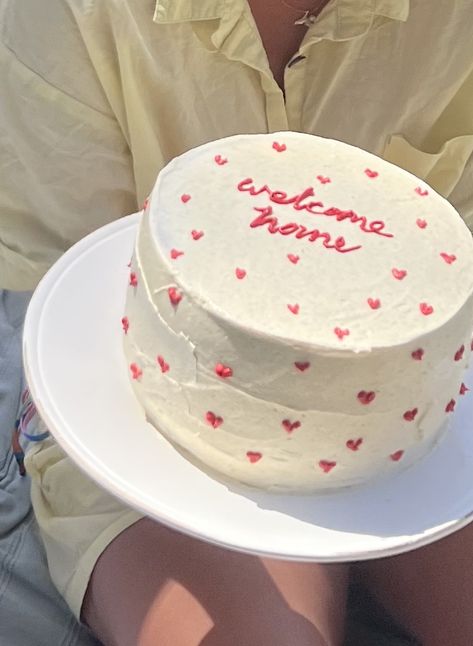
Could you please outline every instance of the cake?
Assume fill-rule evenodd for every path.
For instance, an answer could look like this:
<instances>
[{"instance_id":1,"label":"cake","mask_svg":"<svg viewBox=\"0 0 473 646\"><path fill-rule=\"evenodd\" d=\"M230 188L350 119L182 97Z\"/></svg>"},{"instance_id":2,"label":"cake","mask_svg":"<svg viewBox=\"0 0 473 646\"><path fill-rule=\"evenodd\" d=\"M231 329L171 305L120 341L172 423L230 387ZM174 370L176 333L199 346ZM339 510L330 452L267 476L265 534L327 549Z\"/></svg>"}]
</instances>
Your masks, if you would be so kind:
<instances>
[{"instance_id":1,"label":"cake","mask_svg":"<svg viewBox=\"0 0 473 646\"><path fill-rule=\"evenodd\" d=\"M415 176L365 151L337 141L293 132L235 136L205 144L173 160L162 170L142 214L130 269L123 326L125 352L130 380L151 424L196 465L220 478L270 490L311 492L350 486L408 467L428 453L444 434L460 397L469 389L463 379L470 355L473 317L473 244L471 234L453 206Z\"/></svg>"}]
</instances>

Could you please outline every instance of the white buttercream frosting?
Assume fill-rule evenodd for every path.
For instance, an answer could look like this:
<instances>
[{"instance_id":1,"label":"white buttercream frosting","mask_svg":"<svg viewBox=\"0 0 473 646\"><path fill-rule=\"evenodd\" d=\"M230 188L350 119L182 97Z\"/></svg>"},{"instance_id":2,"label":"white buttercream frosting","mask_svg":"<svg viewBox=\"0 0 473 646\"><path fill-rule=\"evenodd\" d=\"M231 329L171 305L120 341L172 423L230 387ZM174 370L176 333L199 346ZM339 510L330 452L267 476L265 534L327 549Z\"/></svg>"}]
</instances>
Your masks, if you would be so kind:
<instances>
[{"instance_id":1,"label":"white buttercream frosting","mask_svg":"<svg viewBox=\"0 0 473 646\"><path fill-rule=\"evenodd\" d=\"M462 389L462 377L469 357L473 312L473 244L470 232L452 206L414 176L362 150L334 141L290 131L266 135L245 135L226 138L197 148L172 161L160 174L143 217L132 262L125 318L125 349L135 390L151 422L169 439L200 465L249 485L290 490L314 490L353 485L390 470L405 468L429 451L445 429Z\"/></svg>"}]
</instances>

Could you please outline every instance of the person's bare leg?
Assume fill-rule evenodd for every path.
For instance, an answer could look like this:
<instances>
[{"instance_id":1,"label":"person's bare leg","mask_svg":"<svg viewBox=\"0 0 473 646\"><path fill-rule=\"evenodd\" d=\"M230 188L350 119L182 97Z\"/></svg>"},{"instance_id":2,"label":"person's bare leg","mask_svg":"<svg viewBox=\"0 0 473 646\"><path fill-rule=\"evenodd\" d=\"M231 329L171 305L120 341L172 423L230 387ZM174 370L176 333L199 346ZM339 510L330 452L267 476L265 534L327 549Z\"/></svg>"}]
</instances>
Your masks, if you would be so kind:
<instances>
[{"instance_id":1,"label":"person's bare leg","mask_svg":"<svg viewBox=\"0 0 473 646\"><path fill-rule=\"evenodd\" d=\"M409 631L419 639L423 646L473 646L473 524L462 530L433 544L399 556L361 564L358 568L363 581L390 614Z\"/></svg>"},{"instance_id":2,"label":"person's bare leg","mask_svg":"<svg viewBox=\"0 0 473 646\"><path fill-rule=\"evenodd\" d=\"M346 600L348 566L295 563L259 558L218 548L177 533L148 519L142 519L117 537L102 554L94 570L83 605L82 618L105 646L295 646L339 646L343 638Z\"/></svg>"}]
</instances>

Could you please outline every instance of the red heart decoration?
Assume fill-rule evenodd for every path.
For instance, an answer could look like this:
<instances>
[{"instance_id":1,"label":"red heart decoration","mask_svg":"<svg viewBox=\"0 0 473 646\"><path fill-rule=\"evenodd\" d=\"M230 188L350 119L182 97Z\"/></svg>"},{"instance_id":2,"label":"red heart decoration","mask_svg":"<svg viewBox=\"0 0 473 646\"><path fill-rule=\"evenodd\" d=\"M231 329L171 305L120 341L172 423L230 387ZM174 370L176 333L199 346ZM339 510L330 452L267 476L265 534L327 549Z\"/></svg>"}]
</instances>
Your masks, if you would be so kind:
<instances>
[{"instance_id":1,"label":"red heart decoration","mask_svg":"<svg viewBox=\"0 0 473 646\"><path fill-rule=\"evenodd\" d=\"M298 362L296 361L294 365L299 371L303 372L309 368L310 367L310 363L308 362Z\"/></svg>"},{"instance_id":2,"label":"red heart decoration","mask_svg":"<svg viewBox=\"0 0 473 646\"><path fill-rule=\"evenodd\" d=\"M367 301L372 310L378 309L381 305L381 303L380 299L376 298L377 299L369 298L368 297Z\"/></svg>"},{"instance_id":3,"label":"red heart decoration","mask_svg":"<svg viewBox=\"0 0 473 646\"><path fill-rule=\"evenodd\" d=\"M348 329L342 329L338 327L336 327L335 329L334 327L334 332L339 339L343 341L343 337L349 335L350 333Z\"/></svg>"},{"instance_id":4,"label":"red heart decoration","mask_svg":"<svg viewBox=\"0 0 473 646\"><path fill-rule=\"evenodd\" d=\"M223 422L223 418L219 416L217 416L211 411L207 411L206 415L206 419L209 424L215 429L219 427Z\"/></svg>"},{"instance_id":5,"label":"red heart decoration","mask_svg":"<svg viewBox=\"0 0 473 646\"><path fill-rule=\"evenodd\" d=\"M328 177L326 177L319 175L318 174L317 179L321 184L331 183L331 179Z\"/></svg>"},{"instance_id":6,"label":"red heart decoration","mask_svg":"<svg viewBox=\"0 0 473 646\"><path fill-rule=\"evenodd\" d=\"M135 272L131 272L130 274L129 283L130 286L135 287L137 286L138 282L137 276Z\"/></svg>"},{"instance_id":7,"label":"red heart decoration","mask_svg":"<svg viewBox=\"0 0 473 646\"><path fill-rule=\"evenodd\" d=\"M214 157L215 162L219 165L223 165L227 163L229 161L225 158L224 158L219 154Z\"/></svg>"},{"instance_id":8,"label":"red heart decoration","mask_svg":"<svg viewBox=\"0 0 473 646\"><path fill-rule=\"evenodd\" d=\"M130 370L132 374L132 379L137 380L142 376L142 371L140 367L135 363L131 363L130 366Z\"/></svg>"},{"instance_id":9,"label":"red heart decoration","mask_svg":"<svg viewBox=\"0 0 473 646\"><path fill-rule=\"evenodd\" d=\"M460 361L463 357L465 347L463 344L456 352L454 356L454 360L456 361Z\"/></svg>"},{"instance_id":10,"label":"red heart decoration","mask_svg":"<svg viewBox=\"0 0 473 646\"><path fill-rule=\"evenodd\" d=\"M183 203L187 203L191 198L192 197L188 194L185 194L181 195L181 200Z\"/></svg>"},{"instance_id":11,"label":"red heart decoration","mask_svg":"<svg viewBox=\"0 0 473 646\"><path fill-rule=\"evenodd\" d=\"M123 330L125 334L127 334L129 327L129 320L127 317L123 317L121 320Z\"/></svg>"},{"instance_id":12,"label":"red heart decoration","mask_svg":"<svg viewBox=\"0 0 473 646\"><path fill-rule=\"evenodd\" d=\"M247 457L251 464L252 463L256 463L263 457L261 452L248 451L246 454Z\"/></svg>"},{"instance_id":13,"label":"red heart decoration","mask_svg":"<svg viewBox=\"0 0 473 646\"><path fill-rule=\"evenodd\" d=\"M278 152L282 152L286 150L286 145L283 143L281 144L277 142L273 142L273 143L272 147Z\"/></svg>"},{"instance_id":14,"label":"red heart decoration","mask_svg":"<svg viewBox=\"0 0 473 646\"><path fill-rule=\"evenodd\" d=\"M370 178L375 178L377 177L379 173L375 171L369 169L365 169L365 174Z\"/></svg>"},{"instance_id":15,"label":"red heart decoration","mask_svg":"<svg viewBox=\"0 0 473 646\"><path fill-rule=\"evenodd\" d=\"M418 218L416 221L417 226L422 229L426 228L427 224L426 220Z\"/></svg>"},{"instance_id":16,"label":"red heart decoration","mask_svg":"<svg viewBox=\"0 0 473 646\"><path fill-rule=\"evenodd\" d=\"M415 191L419 196L426 196L428 195L428 191L425 189L420 188L422 187L417 187L416 186Z\"/></svg>"},{"instance_id":17,"label":"red heart decoration","mask_svg":"<svg viewBox=\"0 0 473 646\"><path fill-rule=\"evenodd\" d=\"M162 373L164 373L168 372L170 367L169 365L160 354L157 357L157 361L161 369Z\"/></svg>"},{"instance_id":18,"label":"red heart decoration","mask_svg":"<svg viewBox=\"0 0 473 646\"><path fill-rule=\"evenodd\" d=\"M362 438L355 439L357 440L351 439L346 442L346 444L347 448L353 451L357 451L363 442Z\"/></svg>"},{"instance_id":19,"label":"red heart decoration","mask_svg":"<svg viewBox=\"0 0 473 646\"><path fill-rule=\"evenodd\" d=\"M420 303L419 306L420 310L423 315L427 316L433 313L434 310L432 306L426 303Z\"/></svg>"},{"instance_id":20,"label":"red heart decoration","mask_svg":"<svg viewBox=\"0 0 473 646\"><path fill-rule=\"evenodd\" d=\"M170 255L172 259L176 259L181 256L184 255L184 252L173 248L170 252Z\"/></svg>"},{"instance_id":21,"label":"red heart decoration","mask_svg":"<svg viewBox=\"0 0 473 646\"><path fill-rule=\"evenodd\" d=\"M390 455L390 459L397 462L398 461L403 457L404 453L404 451L403 450L399 450L394 453Z\"/></svg>"},{"instance_id":22,"label":"red heart decoration","mask_svg":"<svg viewBox=\"0 0 473 646\"><path fill-rule=\"evenodd\" d=\"M424 354L424 350L420 348L411 353L412 358L415 360L422 360Z\"/></svg>"},{"instance_id":23,"label":"red heart decoration","mask_svg":"<svg viewBox=\"0 0 473 646\"><path fill-rule=\"evenodd\" d=\"M298 428L301 426L301 422L297 420L297 421L291 423L291 421L287 419L286 419L282 421L282 425L285 430L289 433Z\"/></svg>"},{"instance_id":24,"label":"red heart decoration","mask_svg":"<svg viewBox=\"0 0 473 646\"><path fill-rule=\"evenodd\" d=\"M236 268L235 273L237 278L241 280L241 279L245 278L246 274L247 274L246 270L240 268Z\"/></svg>"},{"instance_id":25,"label":"red heart decoration","mask_svg":"<svg viewBox=\"0 0 473 646\"><path fill-rule=\"evenodd\" d=\"M288 304L287 307L293 314L297 315L299 312L299 304L293 304L295 305Z\"/></svg>"},{"instance_id":26,"label":"red heart decoration","mask_svg":"<svg viewBox=\"0 0 473 646\"><path fill-rule=\"evenodd\" d=\"M192 237L194 240L198 240L205 235L203 231L192 230L191 233Z\"/></svg>"},{"instance_id":27,"label":"red heart decoration","mask_svg":"<svg viewBox=\"0 0 473 646\"><path fill-rule=\"evenodd\" d=\"M215 371L218 376L222 378L228 378L232 376L233 372L232 368L221 363L217 363L215 367Z\"/></svg>"},{"instance_id":28,"label":"red heart decoration","mask_svg":"<svg viewBox=\"0 0 473 646\"><path fill-rule=\"evenodd\" d=\"M444 252L441 252L440 255L444 260L447 264L451 264L456 260L456 256L453 254L448 254Z\"/></svg>"},{"instance_id":29,"label":"red heart decoration","mask_svg":"<svg viewBox=\"0 0 473 646\"><path fill-rule=\"evenodd\" d=\"M169 287L168 290L168 294L170 301L173 306L177 306L182 299L182 293L181 293L174 287Z\"/></svg>"},{"instance_id":30,"label":"red heart decoration","mask_svg":"<svg viewBox=\"0 0 473 646\"><path fill-rule=\"evenodd\" d=\"M459 393L461 395L465 395L469 390L469 388L463 383L462 382Z\"/></svg>"},{"instance_id":31,"label":"red heart decoration","mask_svg":"<svg viewBox=\"0 0 473 646\"><path fill-rule=\"evenodd\" d=\"M287 258L289 259L291 263L296 264L297 264L300 258L298 255L292 254L287 254Z\"/></svg>"},{"instance_id":32,"label":"red heart decoration","mask_svg":"<svg viewBox=\"0 0 473 646\"><path fill-rule=\"evenodd\" d=\"M320 468L325 472L323 473L328 473L335 467L337 463L335 461L321 460L320 460L318 464Z\"/></svg>"},{"instance_id":33,"label":"red heart decoration","mask_svg":"<svg viewBox=\"0 0 473 646\"><path fill-rule=\"evenodd\" d=\"M374 391L363 391L365 390L358 392L357 397L361 404L366 405L368 405L375 399L376 395Z\"/></svg>"},{"instance_id":34,"label":"red heart decoration","mask_svg":"<svg viewBox=\"0 0 473 646\"><path fill-rule=\"evenodd\" d=\"M394 268L392 270L392 275L398 280L403 280L406 275L407 275L407 271Z\"/></svg>"},{"instance_id":35,"label":"red heart decoration","mask_svg":"<svg viewBox=\"0 0 473 646\"><path fill-rule=\"evenodd\" d=\"M403 415L403 418L407 421L413 421L415 418L418 412L418 410L419 409L415 408L414 409L406 411Z\"/></svg>"},{"instance_id":36,"label":"red heart decoration","mask_svg":"<svg viewBox=\"0 0 473 646\"><path fill-rule=\"evenodd\" d=\"M448 403L445 408L445 412L449 413L454 411L456 402L455 401L454 399L451 399Z\"/></svg>"}]
</instances>

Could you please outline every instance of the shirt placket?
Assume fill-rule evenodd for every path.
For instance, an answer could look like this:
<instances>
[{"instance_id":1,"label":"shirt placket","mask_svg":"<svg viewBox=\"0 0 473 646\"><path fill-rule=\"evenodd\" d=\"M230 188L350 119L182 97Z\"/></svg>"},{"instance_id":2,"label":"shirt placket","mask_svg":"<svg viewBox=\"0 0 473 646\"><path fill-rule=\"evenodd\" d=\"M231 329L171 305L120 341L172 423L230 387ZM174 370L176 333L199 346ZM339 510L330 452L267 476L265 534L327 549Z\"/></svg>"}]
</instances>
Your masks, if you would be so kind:
<instances>
[{"instance_id":1,"label":"shirt placket","mask_svg":"<svg viewBox=\"0 0 473 646\"><path fill-rule=\"evenodd\" d=\"M261 88L265 97L265 108L268 132L272 132L289 129L288 119L284 95L275 80L270 69L265 52L259 37L245 12L244 12L235 20L222 18L220 25L212 37L212 41L216 48L229 60L237 61L257 71L260 76Z\"/></svg>"}]
</instances>

